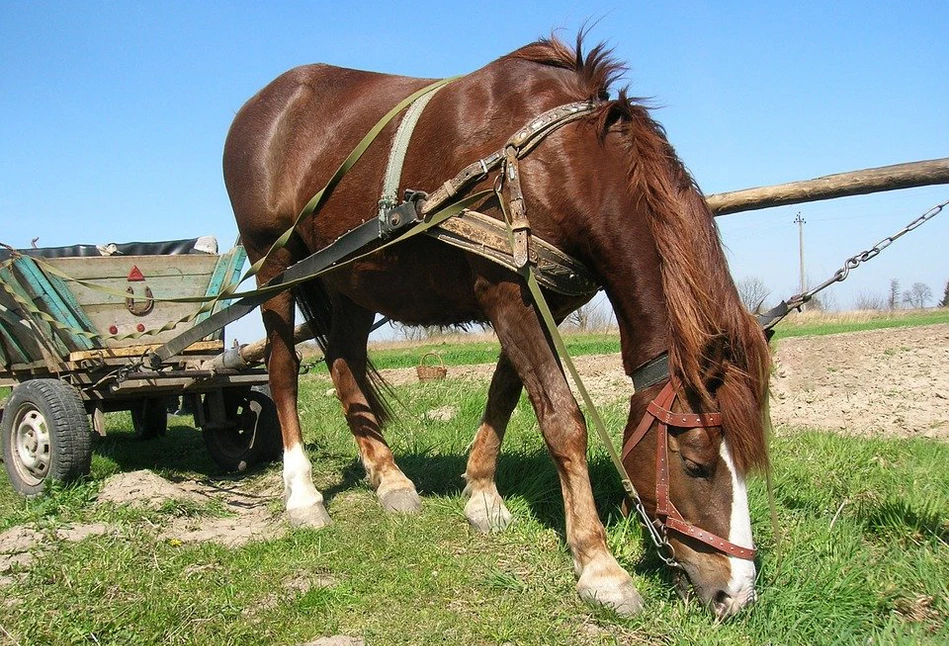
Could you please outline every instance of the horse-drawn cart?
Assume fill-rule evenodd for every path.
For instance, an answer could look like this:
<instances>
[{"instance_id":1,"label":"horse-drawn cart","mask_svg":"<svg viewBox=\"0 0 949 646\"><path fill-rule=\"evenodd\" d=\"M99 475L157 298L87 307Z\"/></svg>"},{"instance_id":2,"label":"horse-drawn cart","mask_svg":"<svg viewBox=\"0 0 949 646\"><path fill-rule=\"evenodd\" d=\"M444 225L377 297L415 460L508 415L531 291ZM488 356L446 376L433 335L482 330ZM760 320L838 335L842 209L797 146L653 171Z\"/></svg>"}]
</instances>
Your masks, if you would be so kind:
<instances>
[{"instance_id":1,"label":"horse-drawn cart","mask_svg":"<svg viewBox=\"0 0 949 646\"><path fill-rule=\"evenodd\" d=\"M145 437L165 434L169 400L190 403L196 426L201 427L211 457L225 470L240 470L257 461L280 456L280 435L273 402L257 388L268 380L263 368L221 371L207 368L208 362L224 350L223 330L211 333L172 357L160 370L143 370L142 359L147 352L211 315L223 302L195 316L199 303L162 300L215 296L236 277L247 256L240 245L219 256L213 238L176 241L97 246L88 245L26 250L0 249L0 385L13 389L0 403L3 460L14 488L27 496L40 492L49 478L66 481L89 472L92 432L105 435L104 412L130 410L135 431Z\"/></svg>"}]
</instances>

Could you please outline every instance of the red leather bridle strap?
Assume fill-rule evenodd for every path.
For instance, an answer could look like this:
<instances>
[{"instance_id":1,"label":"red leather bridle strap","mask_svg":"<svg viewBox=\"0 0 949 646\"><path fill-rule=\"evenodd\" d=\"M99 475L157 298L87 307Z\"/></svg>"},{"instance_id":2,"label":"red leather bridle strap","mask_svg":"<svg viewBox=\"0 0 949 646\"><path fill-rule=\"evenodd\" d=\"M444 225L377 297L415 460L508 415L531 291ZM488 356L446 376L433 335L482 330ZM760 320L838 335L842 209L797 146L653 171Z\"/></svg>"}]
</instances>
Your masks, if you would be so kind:
<instances>
[{"instance_id":1,"label":"red leather bridle strap","mask_svg":"<svg viewBox=\"0 0 949 646\"><path fill-rule=\"evenodd\" d=\"M756 553L756 549L742 547L737 545L673 516L668 516L664 522L668 528L702 542L728 555L747 560L754 560Z\"/></svg>"},{"instance_id":2,"label":"red leather bridle strap","mask_svg":"<svg viewBox=\"0 0 949 646\"><path fill-rule=\"evenodd\" d=\"M720 412L698 414L673 412L671 408L676 397L675 387L670 379L655 398L649 403L641 421L634 432L624 444L622 458L624 462L627 456L642 439L654 422L658 422L656 458L656 512L657 520L663 527L702 542L727 555L747 560L754 560L756 553L756 549L743 547L687 522L670 500L669 491L668 427L693 428L721 426L723 417Z\"/></svg>"}]
</instances>

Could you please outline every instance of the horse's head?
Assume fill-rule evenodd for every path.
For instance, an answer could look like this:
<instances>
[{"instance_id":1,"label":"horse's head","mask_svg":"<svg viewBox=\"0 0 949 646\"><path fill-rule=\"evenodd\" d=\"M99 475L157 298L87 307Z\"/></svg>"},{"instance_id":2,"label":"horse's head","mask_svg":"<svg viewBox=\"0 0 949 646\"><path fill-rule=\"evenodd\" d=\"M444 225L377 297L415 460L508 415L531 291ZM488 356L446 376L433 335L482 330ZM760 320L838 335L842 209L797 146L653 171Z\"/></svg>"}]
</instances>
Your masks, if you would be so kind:
<instances>
[{"instance_id":1,"label":"horse's head","mask_svg":"<svg viewBox=\"0 0 949 646\"><path fill-rule=\"evenodd\" d=\"M624 465L641 497L659 542L662 556L677 563L687 575L700 599L720 618L733 614L755 599L755 555L745 483L747 460L737 460L735 449L744 450L744 446L730 440L729 422L741 424L740 415L747 415L750 411L728 410L729 406L747 408L752 402L734 400L741 386L725 385L727 376L721 372L705 383L704 393L682 385L676 377L642 389L633 397L623 451ZM688 588L680 578L680 593L685 594Z\"/></svg>"}]
</instances>

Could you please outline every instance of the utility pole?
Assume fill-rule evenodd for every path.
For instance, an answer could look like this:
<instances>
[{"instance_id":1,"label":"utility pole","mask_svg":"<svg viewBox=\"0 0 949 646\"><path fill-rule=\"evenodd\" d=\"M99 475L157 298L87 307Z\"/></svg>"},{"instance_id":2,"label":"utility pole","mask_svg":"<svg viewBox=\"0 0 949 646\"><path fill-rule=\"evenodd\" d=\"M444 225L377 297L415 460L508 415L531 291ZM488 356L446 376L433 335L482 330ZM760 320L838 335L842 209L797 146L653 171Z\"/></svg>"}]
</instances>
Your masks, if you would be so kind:
<instances>
[{"instance_id":1,"label":"utility pole","mask_svg":"<svg viewBox=\"0 0 949 646\"><path fill-rule=\"evenodd\" d=\"M806 289L804 257L804 245L803 226L806 222L801 216L801 212L797 212L794 223L798 224L799 232L799 257L800 279L800 294L804 293ZM801 305L801 311L805 311L805 306Z\"/></svg>"}]
</instances>

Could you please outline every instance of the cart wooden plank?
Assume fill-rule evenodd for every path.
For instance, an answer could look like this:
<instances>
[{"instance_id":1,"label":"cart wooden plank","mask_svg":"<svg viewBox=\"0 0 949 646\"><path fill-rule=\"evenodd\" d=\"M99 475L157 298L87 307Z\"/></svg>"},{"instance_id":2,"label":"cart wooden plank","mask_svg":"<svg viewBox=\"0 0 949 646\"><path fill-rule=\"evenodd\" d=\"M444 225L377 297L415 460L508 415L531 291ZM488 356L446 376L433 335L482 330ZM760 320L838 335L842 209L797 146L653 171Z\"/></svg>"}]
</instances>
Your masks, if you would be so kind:
<instances>
[{"instance_id":1,"label":"cart wooden plank","mask_svg":"<svg viewBox=\"0 0 949 646\"><path fill-rule=\"evenodd\" d=\"M32 332L26 328L14 327L11 331L23 347L30 347L31 353L29 358L33 360L43 357L48 359L50 354L57 357L65 355L69 350L53 332L51 325L40 317L23 309L6 290L11 290L22 302L33 303L34 299L19 283L10 266L0 268L0 281L5 282L5 288L0 290L0 303L12 311L17 313L33 327Z\"/></svg>"},{"instance_id":2,"label":"cart wooden plank","mask_svg":"<svg viewBox=\"0 0 949 646\"><path fill-rule=\"evenodd\" d=\"M202 297L206 295L209 281L221 256L206 254L169 256L123 256L55 258L45 260L59 271L78 280L90 281L100 288L95 289L72 281L68 281L69 288L85 315L100 334L120 336L160 328L169 322L174 322L195 314L200 309L201 303L180 303L156 301L149 307L148 295L157 298L184 297ZM192 326L192 322L186 322L173 329L147 336L147 343L159 345L179 334L182 329ZM142 346L145 338L139 337L122 339L104 338L104 345L111 348Z\"/></svg>"},{"instance_id":3,"label":"cart wooden plank","mask_svg":"<svg viewBox=\"0 0 949 646\"><path fill-rule=\"evenodd\" d=\"M70 352L68 360L72 362L77 362L91 359L124 358L141 356L161 345L159 344L141 345ZM190 346L183 351L182 355L221 352L224 347L224 341L220 340L204 341L198 342Z\"/></svg>"}]
</instances>

